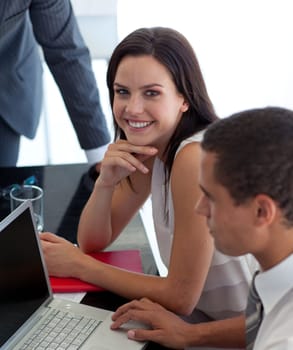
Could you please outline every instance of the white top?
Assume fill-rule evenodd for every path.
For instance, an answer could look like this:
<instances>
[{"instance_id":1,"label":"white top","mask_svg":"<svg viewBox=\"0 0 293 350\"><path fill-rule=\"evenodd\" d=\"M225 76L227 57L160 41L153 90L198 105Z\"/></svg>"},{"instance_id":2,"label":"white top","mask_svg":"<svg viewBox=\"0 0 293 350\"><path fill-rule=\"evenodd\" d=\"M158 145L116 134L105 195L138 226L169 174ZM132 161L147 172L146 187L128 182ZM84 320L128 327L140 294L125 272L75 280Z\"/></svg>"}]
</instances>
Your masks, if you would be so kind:
<instances>
[{"instance_id":1,"label":"white top","mask_svg":"<svg viewBox=\"0 0 293 350\"><path fill-rule=\"evenodd\" d=\"M204 288L196 309L200 310L212 319L222 319L232 317L238 315L245 310L247 302L247 298L252 275L255 269L250 267L250 262L255 263L253 256L231 257L222 254L216 250L214 254L210 268ZM163 262L168 268L169 264L174 228L174 215L171 188L169 183L167 203L168 217L168 221L166 224L165 215L164 164L160 159L156 158L153 169L151 194L152 192L152 204L154 224L158 245ZM181 143L177 152L187 144L193 142L200 142L204 132L200 132Z\"/></svg>"},{"instance_id":2,"label":"white top","mask_svg":"<svg viewBox=\"0 0 293 350\"><path fill-rule=\"evenodd\" d=\"M264 306L264 318L259 330L255 343L254 350L262 350L266 349L275 350L293 350L293 254L269 270L258 274L255 279L255 286Z\"/></svg>"}]
</instances>

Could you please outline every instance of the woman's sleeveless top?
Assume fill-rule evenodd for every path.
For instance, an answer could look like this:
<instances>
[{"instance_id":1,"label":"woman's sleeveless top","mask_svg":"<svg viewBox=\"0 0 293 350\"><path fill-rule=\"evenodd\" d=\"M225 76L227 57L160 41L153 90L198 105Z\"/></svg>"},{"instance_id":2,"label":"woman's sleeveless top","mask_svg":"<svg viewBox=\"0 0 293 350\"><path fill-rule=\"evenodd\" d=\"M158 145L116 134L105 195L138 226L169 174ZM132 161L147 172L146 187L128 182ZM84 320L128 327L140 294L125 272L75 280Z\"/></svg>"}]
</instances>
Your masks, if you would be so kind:
<instances>
[{"instance_id":1,"label":"woman's sleeveless top","mask_svg":"<svg viewBox=\"0 0 293 350\"><path fill-rule=\"evenodd\" d=\"M216 320L232 317L240 314L246 307L248 291L253 271L255 268L255 261L252 256L232 257L224 255L215 249L213 257L206 281L199 301L195 309L205 314L208 318ZM152 207L154 223L158 245L162 260L168 269L174 230L174 214L171 187L170 183L167 193L167 204L165 207L165 192L164 183L165 179L164 170L164 164L160 159L156 158L153 169L151 191ZM177 153L186 145L192 142L200 142L204 133L201 132L183 141L178 149ZM167 209L168 221L165 221ZM191 319L195 317L191 316Z\"/></svg>"}]
</instances>

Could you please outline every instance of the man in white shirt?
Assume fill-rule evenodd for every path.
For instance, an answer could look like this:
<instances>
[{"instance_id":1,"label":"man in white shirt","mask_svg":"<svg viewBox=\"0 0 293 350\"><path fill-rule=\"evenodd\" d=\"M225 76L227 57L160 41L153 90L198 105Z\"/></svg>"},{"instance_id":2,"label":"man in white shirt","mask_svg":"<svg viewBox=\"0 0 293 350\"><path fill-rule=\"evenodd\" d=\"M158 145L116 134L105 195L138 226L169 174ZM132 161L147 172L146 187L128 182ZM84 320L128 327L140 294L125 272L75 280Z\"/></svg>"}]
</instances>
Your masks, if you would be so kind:
<instances>
[{"instance_id":1,"label":"man in white shirt","mask_svg":"<svg viewBox=\"0 0 293 350\"><path fill-rule=\"evenodd\" d=\"M207 130L202 141L202 152L199 182L203 195L196 208L197 213L206 216L208 225L216 247L225 254L233 256L253 254L260 264L260 271L255 278L255 287L262 303L263 317L252 349L257 350L293 350L293 344L293 162L293 112L282 108L269 107L241 112L212 124ZM138 340L151 340L173 348L182 348L190 346L206 346L210 343L216 345L216 336L220 333L215 324L203 328L199 325L187 324L160 306L148 300L131 302L119 308L114 315L113 330L130 319L138 320L151 324L152 330L131 329L128 334L130 338ZM222 336L217 344L219 347L236 335L227 332L226 337ZM208 329L209 333L202 333ZM208 339L203 341L204 336Z\"/></svg>"},{"instance_id":2,"label":"man in white shirt","mask_svg":"<svg viewBox=\"0 0 293 350\"><path fill-rule=\"evenodd\" d=\"M293 349L293 200L293 112L285 109L271 107L262 109L246 111L222 121L206 132L202 147L202 155L200 179L200 185L204 194L197 208L198 212L206 216L211 233L215 240L215 245L226 254L236 256L250 253L254 255L262 268L255 278L255 287L263 306L263 320L258 331L253 349Z\"/></svg>"}]
</instances>

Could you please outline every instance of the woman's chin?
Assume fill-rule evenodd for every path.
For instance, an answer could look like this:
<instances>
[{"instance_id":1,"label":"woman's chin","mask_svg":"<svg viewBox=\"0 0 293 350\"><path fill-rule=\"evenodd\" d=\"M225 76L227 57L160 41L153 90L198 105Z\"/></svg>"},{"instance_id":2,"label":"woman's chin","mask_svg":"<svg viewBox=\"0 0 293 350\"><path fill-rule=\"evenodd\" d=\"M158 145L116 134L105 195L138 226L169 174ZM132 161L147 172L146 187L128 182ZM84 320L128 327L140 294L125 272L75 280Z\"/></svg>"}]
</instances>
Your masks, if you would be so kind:
<instances>
[{"instance_id":1,"label":"woman's chin","mask_svg":"<svg viewBox=\"0 0 293 350\"><path fill-rule=\"evenodd\" d=\"M126 135L128 142L134 145L139 146L149 146L150 144L149 140L148 140L145 138L138 135L133 135L126 134Z\"/></svg>"}]
</instances>

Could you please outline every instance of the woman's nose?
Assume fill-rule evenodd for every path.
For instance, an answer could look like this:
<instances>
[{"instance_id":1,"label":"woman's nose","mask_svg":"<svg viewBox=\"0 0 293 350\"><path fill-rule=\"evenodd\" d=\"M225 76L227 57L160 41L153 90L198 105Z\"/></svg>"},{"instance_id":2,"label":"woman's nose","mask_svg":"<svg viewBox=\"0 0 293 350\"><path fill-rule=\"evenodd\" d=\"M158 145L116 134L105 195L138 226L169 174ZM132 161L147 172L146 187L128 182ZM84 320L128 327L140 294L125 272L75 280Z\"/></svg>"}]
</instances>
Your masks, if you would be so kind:
<instances>
[{"instance_id":1,"label":"woman's nose","mask_svg":"<svg viewBox=\"0 0 293 350\"><path fill-rule=\"evenodd\" d=\"M126 112L130 114L131 115L136 115L140 114L144 111L144 107L142 99L138 96L132 96L128 99L126 107Z\"/></svg>"}]
</instances>

